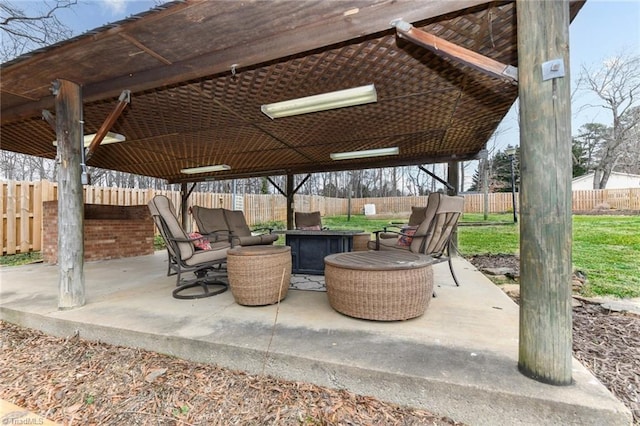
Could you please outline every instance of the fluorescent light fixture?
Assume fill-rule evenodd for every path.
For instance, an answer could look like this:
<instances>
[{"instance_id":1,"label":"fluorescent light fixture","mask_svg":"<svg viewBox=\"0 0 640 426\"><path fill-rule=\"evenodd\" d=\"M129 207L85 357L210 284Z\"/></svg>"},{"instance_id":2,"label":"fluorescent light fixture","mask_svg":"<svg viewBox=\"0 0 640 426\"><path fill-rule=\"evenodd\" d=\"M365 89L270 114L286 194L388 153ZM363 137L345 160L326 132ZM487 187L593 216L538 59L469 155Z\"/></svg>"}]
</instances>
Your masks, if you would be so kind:
<instances>
[{"instance_id":1,"label":"fluorescent light fixture","mask_svg":"<svg viewBox=\"0 0 640 426\"><path fill-rule=\"evenodd\" d=\"M125 136L121 134L112 132L107 132L100 145L106 144L122 142L126 140ZM84 147L88 147L91 143L96 134L92 134L84 135ZM53 145L57 147L57 141L53 141Z\"/></svg>"},{"instance_id":2,"label":"fluorescent light fixture","mask_svg":"<svg viewBox=\"0 0 640 426\"><path fill-rule=\"evenodd\" d=\"M261 106L261 111L272 119L327 110L370 103L377 102L377 94L374 84L316 95L274 103Z\"/></svg>"},{"instance_id":3,"label":"fluorescent light fixture","mask_svg":"<svg viewBox=\"0 0 640 426\"><path fill-rule=\"evenodd\" d=\"M372 157L392 155L399 155L399 147L391 147L389 148L375 149L358 151L335 153L331 153L330 156L332 160L339 160L352 159Z\"/></svg>"},{"instance_id":4,"label":"fluorescent light fixture","mask_svg":"<svg viewBox=\"0 0 640 426\"><path fill-rule=\"evenodd\" d=\"M186 174L193 174L209 172L213 172L220 171L229 170L232 168L228 165L224 164L214 165L205 166L190 168L181 169L181 173Z\"/></svg>"}]
</instances>

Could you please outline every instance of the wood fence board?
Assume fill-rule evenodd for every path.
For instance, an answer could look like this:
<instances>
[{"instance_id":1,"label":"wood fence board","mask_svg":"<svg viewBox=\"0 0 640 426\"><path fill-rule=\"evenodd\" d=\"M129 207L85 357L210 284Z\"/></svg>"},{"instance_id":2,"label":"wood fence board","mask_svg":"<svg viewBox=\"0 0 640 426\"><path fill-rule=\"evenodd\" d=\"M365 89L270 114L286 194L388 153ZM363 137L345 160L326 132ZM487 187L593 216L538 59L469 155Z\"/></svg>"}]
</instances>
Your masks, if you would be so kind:
<instances>
[{"instance_id":1,"label":"wood fence board","mask_svg":"<svg viewBox=\"0 0 640 426\"><path fill-rule=\"evenodd\" d=\"M7 184L3 182L1 193L0 202L0 249L2 252L0 255L6 252L6 248L5 237L7 234L7 217L6 210L7 188Z\"/></svg>"},{"instance_id":2,"label":"wood fence board","mask_svg":"<svg viewBox=\"0 0 640 426\"><path fill-rule=\"evenodd\" d=\"M22 182L20 186L20 195L19 218L18 247L21 253L26 253L30 251L31 241L33 240L33 236L31 232L31 223L32 209L30 201L30 190L32 186L27 182Z\"/></svg>"},{"instance_id":3,"label":"wood fence board","mask_svg":"<svg viewBox=\"0 0 640 426\"><path fill-rule=\"evenodd\" d=\"M31 223L33 237L32 242L33 251L40 251L42 248L42 233L43 203L43 181L39 181L33 183L33 215Z\"/></svg>"},{"instance_id":4,"label":"wood fence board","mask_svg":"<svg viewBox=\"0 0 640 426\"><path fill-rule=\"evenodd\" d=\"M16 182L7 182L6 203L6 222L7 226L6 237L6 243L5 252L8 254L16 254L16 221L17 217L16 204Z\"/></svg>"},{"instance_id":5,"label":"wood fence board","mask_svg":"<svg viewBox=\"0 0 640 426\"><path fill-rule=\"evenodd\" d=\"M4 181L2 185L2 196L0 200L0 212L2 212L2 224L0 232L3 254L12 254L29 250L37 251L42 249L42 202L55 200L57 196L57 185L48 181L32 182ZM85 186L84 196L87 203L121 205L145 205L157 194L166 195L173 203L179 216L181 215L181 197L179 192L175 191L147 189L127 189ZM573 211L588 211L600 207L619 209L640 210L640 188L617 190L582 190L573 192ZM244 194L243 199L244 211L247 223L251 226L277 221L286 222L286 198L278 194ZM425 206L428 196L409 196L397 197L351 199L351 214L363 214L365 204L375 204L377 214L408 214L413 206ZM303 195L296 195L294 199L295 211L320 211L322 216L346 215L349 203L348 199ZM193 192L190 198L190 205L199 205L205 207L217 207L232 208L233 194L201 192ZM512 212L512 193L490 193L488 201L489 213L499 213ZM484 205L484 194L465 194L465 213L483 213ZM193 229L192 217L187 217L188 229Z\"/></svg>"}]
</instances>

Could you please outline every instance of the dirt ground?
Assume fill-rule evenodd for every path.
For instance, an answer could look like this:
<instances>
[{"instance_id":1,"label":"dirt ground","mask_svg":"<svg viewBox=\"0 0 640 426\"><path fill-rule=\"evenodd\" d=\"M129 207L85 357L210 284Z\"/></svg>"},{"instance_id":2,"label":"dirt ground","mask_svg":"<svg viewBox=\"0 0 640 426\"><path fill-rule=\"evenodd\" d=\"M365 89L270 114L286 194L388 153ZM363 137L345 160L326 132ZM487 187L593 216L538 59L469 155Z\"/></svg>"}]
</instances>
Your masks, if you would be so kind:
<instances>
[{"instance_id":1,"label":"dirt ground","mask_svg":"<svg viewBox=\"0 0 640 426\"><path fill-rule=\"evenodd\" d=\"M420 425L462 425L453 419L438 416L426 411L399 406L368 397L300 382L291 382L263 376L255 376L210 365L194 363L150 352L72 338L65 339L48 336L36 331L0 321L0 397L55 421L65 424L100 425L116 424L191 425ZM624 403L633 411L635 424L640 424L640 317L607 311L594 304L584 303L574 309L574 355L588 368ZM511 257L469 259L480 268L483 263L495 267L518 263Z\"/></svg>"}]
</instances>

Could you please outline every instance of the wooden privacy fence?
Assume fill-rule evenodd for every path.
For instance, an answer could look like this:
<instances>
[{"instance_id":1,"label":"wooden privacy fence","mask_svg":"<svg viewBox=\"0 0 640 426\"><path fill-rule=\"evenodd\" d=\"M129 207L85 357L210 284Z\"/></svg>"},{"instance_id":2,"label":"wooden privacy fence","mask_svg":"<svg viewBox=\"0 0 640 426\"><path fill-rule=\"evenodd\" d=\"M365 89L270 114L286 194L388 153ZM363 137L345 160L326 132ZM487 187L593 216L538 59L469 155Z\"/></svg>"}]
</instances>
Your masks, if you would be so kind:
<instances>
[{"instance_id":1,"label":"wooden privacy fence","mask_svg":"<svg viewBox=\"0 0 640 426\"><path fill-rule=\"evenodd\" d=\"M0 234L3 255L42 250L42 211L43 202L57 200L57 184L46 181L30 182L2 181L2 196L0 200L0 211L2 215ZM427 196L344 199L304 195L295 195L294 208L298 211L320 211L322 216L346 215L350 208L351 214L362 214L366 204L373 204L378 215L406 214L414 206L426 204ZM599 209L606 210L640 210L640 187L631 189L583 190L573 192L573 212L585 212ZM84 203L127 206L146 205L156 194L163 194L169 197L180 213L180 192L145 189L114 188L91 186L84 186ZM280 195L245 194L235 196L241 198L240 203L250 226L275 221L286 222L286 198ZM211 207L233 208L234 198L232 194L193 192L190 198L190 204ZM511 193L491 193L488 197L488 213L502 213L513 211ZM484 196L480 194L465 194L465 213L482 213L484 209ZM189 217L188 228L193 229Z\"/></svg>"}]
</instances>

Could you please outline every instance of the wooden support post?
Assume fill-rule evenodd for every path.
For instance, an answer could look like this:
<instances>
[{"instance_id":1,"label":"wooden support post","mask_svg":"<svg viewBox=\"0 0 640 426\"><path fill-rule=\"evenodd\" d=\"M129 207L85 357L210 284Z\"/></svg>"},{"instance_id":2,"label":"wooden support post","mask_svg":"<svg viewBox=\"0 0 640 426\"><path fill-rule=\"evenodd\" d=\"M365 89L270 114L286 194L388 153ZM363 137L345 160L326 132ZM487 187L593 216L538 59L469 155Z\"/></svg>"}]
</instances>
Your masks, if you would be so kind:
<instances>
[{"instance_id":1,"label":"wooden support post","mask_svg":"<svg viewBox=\"0 0 640 426\"><path fill-rule=\"evenodd\" d=\"M524 0L517 0L518 54L519 76L521 180L520 205L520 311L519 370L525 375L541 382L557 385L569 385L572 381L572 311L571 300L572 234L571 185L571 134L569 60L569 0L543 2ZM543 63L557 59L564 65L564 76L543 73Z\"/></svg>"},{"instance_id":2,"label":"wooden support post","mask_svg":"<svg viewBox=\"0 0 640 426\"><path fill-rule=\"evenodd\" d=\"M287 208L287 229L291 231L294 227L294 197L295 193L294 186L294 175L290 174L286 174L286 186Z\"/></svg>"},{"instance_id":3,"label":"wooden support post","mask_svg":"<svg viewBox=\"0 0 640 426\"><path fill-rule=\"evenodd\" d=\"M181 222L182 228L186 230L188 225L188 200L190 193L187 189L187 183L181 183L180 191L181 201L181 206L180 210L181 218Z\"/></svg>"},{"instance_id":4,"label":"wooden support post","mask_svg":"<svg viewBox=\"0 0 640 426\"><path fill-rule=\"evenodd\" d=\"M58 246L59 290L58 305L59 309L70 309L83 306L85 302L84 248L84 212L83 189L81 182L81 153L84 148L82 129L82 99L81 88L78 84L65 80L60 79L53 82L53 92L55 96L58 175Z\"/></svg>"},{"instance_id":5,"label":"wooden support post","mask_svg":"<svg viewBox=\"0 0 640 426\"><path fill-rule=\"evenodd\" d=\"M450 195L458 195L459 182L460 178L459 179L460 162L453 161L448 163L448 175L447 173L448 193ZM450 242L453 247L458 247L458 240L457 227L455 227L452 232ZM451 256L455 256L456 254L455 250L448 254Z\"/></svg>"}]
</instances>

